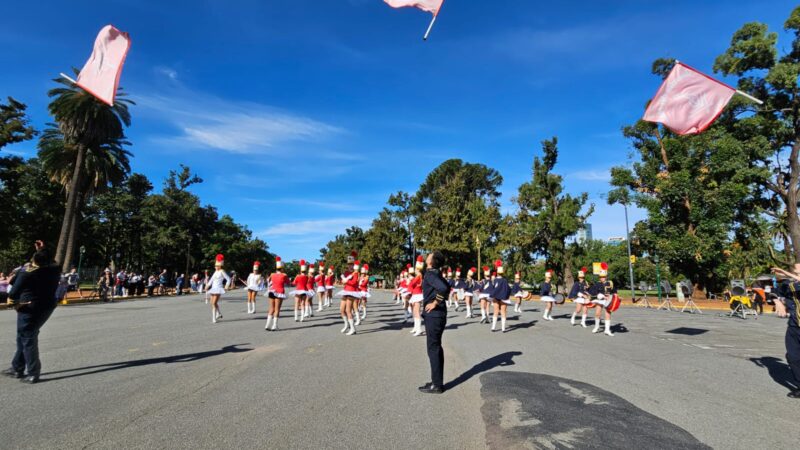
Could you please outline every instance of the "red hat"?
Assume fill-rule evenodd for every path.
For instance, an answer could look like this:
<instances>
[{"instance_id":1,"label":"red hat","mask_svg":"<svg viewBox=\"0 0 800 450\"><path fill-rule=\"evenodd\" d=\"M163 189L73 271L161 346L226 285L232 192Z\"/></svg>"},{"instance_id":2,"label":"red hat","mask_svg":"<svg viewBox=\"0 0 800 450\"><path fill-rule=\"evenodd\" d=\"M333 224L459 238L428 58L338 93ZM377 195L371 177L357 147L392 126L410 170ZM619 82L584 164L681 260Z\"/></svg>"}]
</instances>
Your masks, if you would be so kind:
<instances>
[{"instance_id":1,"label":"red hat","mask_svg":"<svg viewBox=\"0 0 800 450\"><path fill-rule=\"evenodd\" d=\"M276 268L281 269L279 268L283 268L283 264L282 260L280 256L276 256Z\"/></svg>"},{"instance_id":2,"label":"red hat","mask_svg":"<svg viewBox=\"0 0 800 450\"><path fill-rule=\"evenodd\" d=\"M325 262L323 261L321 262L318 263L318 264L320 268L320 269L324 268L325 264Z\"/></svg>"},{"instance_id":3,"label":"red hat","mask_svg":"<svg viewBox=\"0 0 800 450\"><path fill-rule=\"evenodd\" d=\"M585 267L583 267L579 270L578 275L581 276L579 275L583 275L585 276L588 271L589 270Z\"/></svg>"},{"instance_id":4,"label":"red hat","mask_svg":"<svg viewBox=\"0 0 800 450\"><path fill-rule=\"evenodd\" d=\"M303 272L307 269L306 262L304 259L301 259L299 263L300 264L300 268L301 272Z\"/></svg>"},{"instance_id":5,"label":"red hat","mask_svg":"<svg viewBox=\"0 0 800 450\"><path fill-rule=\"evenodd\" d=\"M498 259L498 260L495 261L495 265L497 272L497 273L502 274L504 273L503 265L502 261Z\"/></svg>"},{"instance_id":6,"label":"red hat","mask_svg":"<svg viewBox=\"0 0 800 450\"><path fill-rule=\"evenodd\" d=\"M368 264L365 263L361 268L361 272L364 273L368 273L369 269L369 268Z\"/></svg>"},{"instance_id":7,"label":"red hat","mask_svg":"<svg viewBox=\"0 0 800 450\"><path fill-rule=\"evenodd\" d=\"M492 272L492 276L495 277L497 276L497 272Z\"/></svg>"},{"instance_id":8,"label":"red hat","mask_svg":"<svg viewBox=\"0 0 800 450\"><path fill-rule=\"evenodd\" d=\"M515 277L520 277L521 275L519 271L518 270L515 274Z\"/></svg>"},{"instance_id":9,"label":"red hat","mask_svg":"<svg viewBox=\"0 0 800 450\"><path fill-rule=\"evenodd\" d=\"M224 261L224 256L221 254L217 254L215 260L215 266L220 267L223 265Z\"/></svg>"},{"instance_id":10,"label":"red hat","mask_svg":"<svg viewBox=\"0 0 800 450\"><path fill-rule=\"evenodd\" d=\"M417 270L422 270L424 267L424 259L422 255L418 255L417 257L415 266Z\"/></svg>"},{"instance_id":11,"label":"red hat","mask_svg":"<svg viewBox=\"0 0 800 450\"><path fill-rule=\"evenodd\" d=\"M357 270L360 266L360 261L356 260L355 260L353 264L355 270Z\"/></svg>"},{"instance_id":12,"label":"red hat","mask_svg":"<svg viewBox=\"0 0 800 450\"><path fill-rule=\"evenodd\" d=\"M259 270L260 268L261 263L259 261L255 261L253 264L253 269L255 270Z\"/></svg>"},{"instance_id":13,"label":"red hat","mask_svg":"<svg viewBox=\"0 0 800 450\"><path fill-rule=\"evenodd\" d=\"M315 267L313 263L309 265L309 272L313 272L315 271Z\"/></svg>"},{"instance_id":14,"label":"red hat","mask_svg":"<svg viewBox=\"0 0 800 450\"><path fill-rule=\"evenodd\" d=\"M347 263L350 264L354 263L356 259L357 255L357 252L353 250L347 258Z\"/></svg>"},{"instance_id":15,"label":"red hat","mask_svg":"<svg viewBox=\"0 0 800 450\"><path fill-rule=\"evenodd\" d=\"M469 270L469 272L475 273L477 272L477 268L475 267L471 267Z\"/></svg>"},{"instance_id":16,"label":"red hat","mask_svg":"<svg viewBox=\"0 0 800 450\"><path fill-rule=\"evenodd\" d=\"M606 277L608 274L608 264L604 262L602 263L600 263L600 271L599 276L602 277Z\"/></svg>"},{"instance_id":17,"label":"red hat","mask_svg":"<svg viewBox=\"0 0 800 450\"><path fill-rule=\"evenodd\" d=\"M489 273L490 271L489 267L488 266L484 266L483 268L483 272L485 273Z\"/></svg>"}]
</instances>

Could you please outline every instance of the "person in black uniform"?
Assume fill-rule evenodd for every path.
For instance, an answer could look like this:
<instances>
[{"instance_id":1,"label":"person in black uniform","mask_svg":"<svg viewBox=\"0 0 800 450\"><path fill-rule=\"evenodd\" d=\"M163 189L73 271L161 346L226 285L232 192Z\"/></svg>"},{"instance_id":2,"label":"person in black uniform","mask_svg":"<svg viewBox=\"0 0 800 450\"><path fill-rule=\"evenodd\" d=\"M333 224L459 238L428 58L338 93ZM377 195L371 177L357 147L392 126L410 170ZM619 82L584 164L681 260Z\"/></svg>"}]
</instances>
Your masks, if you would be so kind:
<instances>
[{"instance_id":1,"label":"person in black uniform","mask_svg":"<svg viewBox=\"0 0 800 450\"><path fill-rule=\"evenodd\" d=\"M444 257L440 252L436 251L428 255L426 262L428 268L424 274L422 283L423 293L423 303L427 345L427 352L431 368L431 381L418 389L424 393L440 394L444 392L443 374L444 370L444 354L442 346L442 338L447 320L447 312L446 301L449 297L450 289L448 283L441 274L440 270L444 262Z\"/></svg>"},{"instance_id":2,"label":"person in black uniform","mask_svg":"<svg viewBox=\"0 0 800 450\"><path fill-rule=\"evenodd\" d=\"M2 371L3 375L20 379L24 382L32 384L38 382L41 371L41 365L38 348L38 335L41 328L49 318L56 306L56 291L60 277L59 267L53 265L48 253L41 241L36 242L36 251L27 270L18 274L9 293L9 303L16 305L17 313L17 334L16 338L17 348L11 364L11 368Z\"/></svg>"},{"instance_id":3,"label":"person in black uniform","mask_svg":"<svg viewBox=\"0 0 800 450\"><path fill-rule=\"evenodd\" d=\"M503 276L504 272L502 261L498 260L495 263L497 273L493 280L492 297L494 306L493 310L492 331L496 330L498 315L501 316L501 329L504 334L506 331L507 309L509 303L514 303L509 300L511 292L508 282Z\"/></svg>"},{"instance_id":4,"label":"person in black uniform","mask_svg":"<svg viewBox=\"0 0 800 450\"><path fill-rule=\"evenodd\" d=\"M593 297L592 304L595 310L595 325L592 332L597 334L600 329L601 314L605 312L605 326L604 333L609 336L613 336L611 329L611 313L608 308L611 302L612 296L618 292L612 281L608 280L608 267L606 263L602 263L598 281L593 284L589 289L589 293Z\"/></svg>"},{"instance_id":5,"label":"person in black uniform","mask_svg":"<svg viewBox=\"0 0 800 450\"><path fill-rule=\"evenodd\" d=\"M584 266L578 273L578 279L573 285L568 298L572 300L576 303L576 308L571 317L571 324L575 326L576 316L580 311L582 315L581 322L581 327L587 327L586 323L587 311L587 304L589 303L588 284L585 279L585 275L587 270Z\"/></svg>"},{"instance_id":6,"label":"person in black uniform","mask_svg":"<svg viewBox=\"0 0 800 450\"><path fill-rule=\"evenodd\" d=\"M787 350L786 358L797 383L800 383L800 264L794 264L794 274L777 268L772 269L775 274L788 277L779 287L779 299L775 301L776 311L779 317L789 317L787 331L785 337L786 352ZM800 399L800 388L792 390L787 396L791 398Z\"/></svg>"}]
</instances>

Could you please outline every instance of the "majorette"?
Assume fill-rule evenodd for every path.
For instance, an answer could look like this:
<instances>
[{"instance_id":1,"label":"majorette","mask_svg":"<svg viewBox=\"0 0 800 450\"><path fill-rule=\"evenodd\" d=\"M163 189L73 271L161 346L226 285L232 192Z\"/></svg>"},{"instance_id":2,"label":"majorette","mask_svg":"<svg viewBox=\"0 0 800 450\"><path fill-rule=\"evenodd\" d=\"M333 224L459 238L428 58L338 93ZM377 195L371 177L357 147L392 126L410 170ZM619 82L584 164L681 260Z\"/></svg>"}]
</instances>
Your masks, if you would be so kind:
<instances>
[{"instance_id":1,"label":"majorette","mask_svg":"<svg viewBox=\"0 0 800 450\"><path fill-rule=\"evenodd\" d=\"M476 287L476 283L473 276L477 273L477 269L473 267L468 270L467 274L467 278L464 282L464 291L466 307L466 318L472 318L473 316L472 310L474 294Z\"/></svg>"},{"instance_id":2,"label":"majorette","mask_svg":"<svg viewBox=\"0 0 800 450\"><path fill-rule=\"evenodd\" d=\"M327 276L325 278L325 295L326 307L331 305L333 296L335 277L335 266L328 266Z\"/></svg>"},{"instance_id":3,"label":"majorette","mask_svg":"<svg viewBox=\"0 0 800 450\"><path fill-rule=\"evenodd\" d=\"M540 293L540 300L546 304L543 316L544 320L552 321L552 309L556 301L553 290L552 285L553 270L547 270L545 273L545 279L541 286Z\"/></svg>"},{"instance_id":4,"label":"majorette","mask_svg":"<svg viewBox=\"0 0 800 450\"><path fill-rule=\"evenodd\" d=\"M357 254L354 250L347 258L349 268L343 273L341 278L344 285L343 290L335 295L342 298L340 305L340 313L345 325L341 332L351 336L356 333L355 323L353 316L354 313L353 308L355 301L361 295L358 287L360 262L356 260Z\"/></svg>"},{"instance_id":5,"label":"majorette","mask_svg":"<svg viewBox=\"0 0 800 450\"><path fill-rule=\"evenodd\" d=\"M481 314L481 319L480 323L484 323L488 322L490 313L489 310L489 306L492 293L493 285L491 278L491 272L488 266L484 266L483 269L484 279L478 283L479 294L478 297L480 302Z\"/></svg>"},{"instance_id":6,"label":"majorette","mask_svg":"<svg viewBox=\"0 0 800 450\"><path fill-rule=\"evenodd\" d=\"M587 311L587 306L590 302L590 296L588 292L588 286L585 277L588 269L584 267L578 272L578 280L574 283L570 292L569 298L576 303L576 308L571 318L571 324L575 325L576 316L580 312L582 317L581 322L581 327L587 327L586 323Z\"/></svg>"},{"instance_id":7,"label":"majorette","mask_svg":"<svg viewBox=\"0 0 800 450\"><path fill-rule=\"evenodd\" d=\"M253 263L252 273L248 277L246 282L248 299L247 300L247 314L254 314L255 312L256 297L258 293L264 290L264 278L260 271L260 266L261 264L258 260Z\"/></svg>"},{"instance_id":8,"label":"majorette","mask_svg":"<svg viewBox=\"0 0 800 450\"><path fill-rule=\"evenodd\" d=\"M313 299L316 294L316 281L315 270L316 272L315 264L311 263L308 269L307 291L307 295L305 301L305 307L303 313L304 317L313 317Z\"/></svg>"},{"instance_id":9,"label":"majorette","mask_svg":"<svg viewBox=\"0 0 800 450\"><path fill-rule=\"evenodd\" d=\"M225 292L224 287L231 279L229 275L223 270L224 262L224 256L221 254L217 254L215 260L215 273L210 278L207 283L209 288L208 293L210 297L212 309L212 323L217 323L217 319L222 319L222 315L218 305L218 301Z\"/></svg>"},{"instance_id":10,"label":"majorette","mask_svg":"<svg viewBox=\"0 0 800 450\"><path fill-rule=\"evenodd\" d=\"M521 287L521 273L517 271L514 276L514 282L511 286L511 297L514 301L514 311L518 313L522 313L521 306L521 302L525 294Z\"/></svg>"},{"instance_id":11,"label":"majorette","mask_svg":"<svg viewBox=\"0 0 800 450\"><path fill-rule=\"evenodd\" d=\"M616 289L612 281L608 280L608 264L604 262L600 263L599 280L594 284L590 290L591 295L595 298L591 301L595 308L595 325L592 333L598 333L600 329L600 316L603 311L605 314L605 320L604 333L609 336L613 336L611 329L611 314L619 308L620 302Z\"/></svg>"},{"instance_id":12,"label":"majorette","mask_svg":"<svg viewBox=\"0 0 800 450\"><path fill-rule=\"evenodd\" d=\"M414 327L410 332L415 336L419 336L423 334L421 311L421 305L423 300L422 277L422 273L425 263L422 255L418 255L414 268L415 270L415 275L409 284L409 289L411 293L410 303L412 307L412 313L414 320Z\"/></svg>"},{"instance_id":13,"label":"majorette","mask_svg":"<svg viewBox=\"0 0 800 450\"><path fill-rule=\"evenodd\" d=\"M303 311L305 307L305 301L308 291L307 283L308 277L306 274L307 268L306 261L302 258L299 263L300 267L300 272L295 278L292 283L296 288L288 294L294 297L294 321L303 320Z\"/></svg>"},{"instance_id":14,"label":"majorette","mask_svg":"<svg viewBox=\"0 0 800 450\"><path fill-rule=\"evenodd\" d=\"M326 302L326 297L325 268L325 263L321 260L318 265L319 265L319 274L315 277L316 291L319 297L318 302L318 312L322 311L324 306Z\"/></svg>"},{"instance_id":15,"label":"majorette","mask_svg":"<svg viewBox=\"0 0 800 450\"><path fill-rule=\"evenodd\" d=\"M507 281L503 276L504 272L503 262L500 260L495 261L496 275L493 282L492 297L494 300L494 311L492 325L492 331L495 331L498 317L498 312L501 317L501 328L502 332L506 332L507 306L514 303L510 299L510 288Z\"/></svg>"},{"instance_id":16,"label":"majorette","mask_svg":"<svg viewBox=\"0 0 800 450\"><path fill-rule=\"evenodd\" d=\"M272 321L272 331L278 330L278 320L283 299L286 298L285 288L288 283L288 276L283 271L284 266L283 262L278 255L276 258L276 272L270 275L269 282L269 288L267 292L270 304L267 321L265 326L265 330L270 330L270 325Z\"/></svg>"},{"instance_id":17,"label":"majorette","mask_svg":"<svg viewBox=\"0 0 800 450\"><path fill-rule=\"evenodd\" d=\"M368 300L371 296L369 289L369 268L368 264L364 263L361 268L361 275L359 283L360 292L361 296L361 315L360 319L358 323L366 318L367 310L367 306Z\"/></svg>"}]
</instances>

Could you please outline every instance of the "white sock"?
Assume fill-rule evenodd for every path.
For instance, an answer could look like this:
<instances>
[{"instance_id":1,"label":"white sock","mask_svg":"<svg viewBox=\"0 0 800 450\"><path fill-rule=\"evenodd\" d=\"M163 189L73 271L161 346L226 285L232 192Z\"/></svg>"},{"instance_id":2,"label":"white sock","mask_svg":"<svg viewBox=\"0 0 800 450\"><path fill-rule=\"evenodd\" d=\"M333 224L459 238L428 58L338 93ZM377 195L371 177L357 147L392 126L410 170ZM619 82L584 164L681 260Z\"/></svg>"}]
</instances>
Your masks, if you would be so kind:
<instances>
[{"instance_id":1,"label":"white sock","mask_svg":"<svg viewBox=\"0 0 800 450\"><path fill-rule=\"evenodd\" d=\"M346 315L343 315L341 316L344 322L344 328L340 331L344 334L347 330L349 325Z\"/></svg>"},{"instance_id":2,"label":"white sock","mask_svg":"<svg viewBox=\"0 0 800 450\"><path fill-rule=\"evenodd\" d=\"M484 308L482 308L481 311L481 317L482 319L486 319L486 312Z\"/></svg>"},{"instance_id":3,"label":"white sock","mask_svg":"<svg viewBox=\"0 0 800 450\"><path fill-rule=\"evenodd\" d=\"M265 329L269 329L269 327L270 323L273 318L273 316L272 315L268 315L267 320L265 327Z\"/></svg>"},{"instance_id":4,"label":"white sock","mask_svg":"<svg viewBox=\"0 0 800 450\"><path fill-rule=\"evenodd\" d=\"M294 320L297 321L298 319L298 311L296 308L294 311Z\"/></svg>"},{"instance_id":5,"label":"white sock","mask_svg":"<svg viewBox=\"0 0 800 450\"><path fill-rule=\"evenodd\" d=\"M355 324L353 320L349 318L348 322L350 329L351 330L347 333L350 334L354 334L356 331Z\"/></svg>"},{"instance_id":6,"label":"white sock","mask_svg":"<svg viewBox=\"0 0 800 450\"><path fill-rule=\"evenodd\" d=\"M216 311L215 309L212 309L212 323L216 323L217 322L217 318Z\"/></svg>"},{"instance_id":7,"label":"white sock","mask_svg":"<svg viewBox=\"0 0 800 450\"><path fill-rule=\"evenodd\" d=\"M574 325L575 325L576 314L578 313L573 313L571 317L571 324Z\"/></svg>"},{"instance_id":8,"label":"white sock","mask_svg":"<svg viewBox=\"0 0 800 450\"><path fill-rule=\"evenodd\" d=\"M587 327L586 323L587 315L583 313L581 321L581 325L584 327Z\"/></svg>"},{"instance_id":9,"label":"white sock","mask_svg":"<svg viewBox=\"0 0 800 450\"><path fill-rule=\"evenodd\" d=\"M494 315L492 318L492 330L494 331L496 329L497 319L497 315Z\"/></svg>"},{"instance_id":10,"label":"white sock","mask_svg":"<svg viewBox=\"0 0 800 450\"><path fill-rule=\"evenodd\" d=\"M275 316L273 322L272 329L273 331L278 329L278 325L277 327L278 322L278 318L279 317Z\"/></svg>"},{"instance_id":11,"label":"white sock","mask_svg":"<svg viewBox=\"0 0 800 450\"><path fill-rule=\"evenodd\" d=\"M609 336L614 336L613 332L611 330L611 322L610 320L606 320L605 323L605 329L604 333Z\"/></svg>"},{"instance_id":12,"label":"white sock","mask_svg":"<svg viewBox=\"0 0 800 450\"><path fill-rule=\"evenodd\" d=\"M506 317L501 317L501 328L504 333L506 330Z\"/></svg>"}]
</instances>

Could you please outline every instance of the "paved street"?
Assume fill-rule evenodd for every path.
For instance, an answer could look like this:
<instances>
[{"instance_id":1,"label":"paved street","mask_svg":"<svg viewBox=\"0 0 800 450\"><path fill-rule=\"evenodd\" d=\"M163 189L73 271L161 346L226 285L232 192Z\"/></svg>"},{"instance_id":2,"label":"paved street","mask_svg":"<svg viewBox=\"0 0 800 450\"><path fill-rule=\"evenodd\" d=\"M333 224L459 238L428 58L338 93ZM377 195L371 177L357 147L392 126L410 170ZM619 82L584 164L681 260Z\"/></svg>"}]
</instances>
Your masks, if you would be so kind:
<instances>
[{"instance_id":1,"label":"paved street","mask_svg":"<svg viewBox=\"0 0 800 450\"><path fill-rule=\"evenodd\" d=\"M522 318L510 320L511 330L504 335L452 311L445 336L447 393L440 396L422 395L415 389L429 379L423 337L412 337L402 322L402 313L386 293L375 292L368 317L355 337L341 335L338 308L325 310L303 324L292 321L291 302L286 302L279 332L264 332L265 301L259 297L258 314L247 316L242 290L227 295L222 303L223 321L211 325L209 307L197 296L60 307L40 335L44 382L31 387L10 379L0 379L0 448L192 448L600 448L796 448L798 402L785 397L793 382L783 356L784 321L773 317L743 320L721 317L717 312L693 315L626 307L616 313L613 339L569 324L570 303L557 309L554 322L542 321L539 302L526 303ZM14 350L15 312L1 311L0 320L0 362L7 364Z\"/></svg>"}]
</instances>

